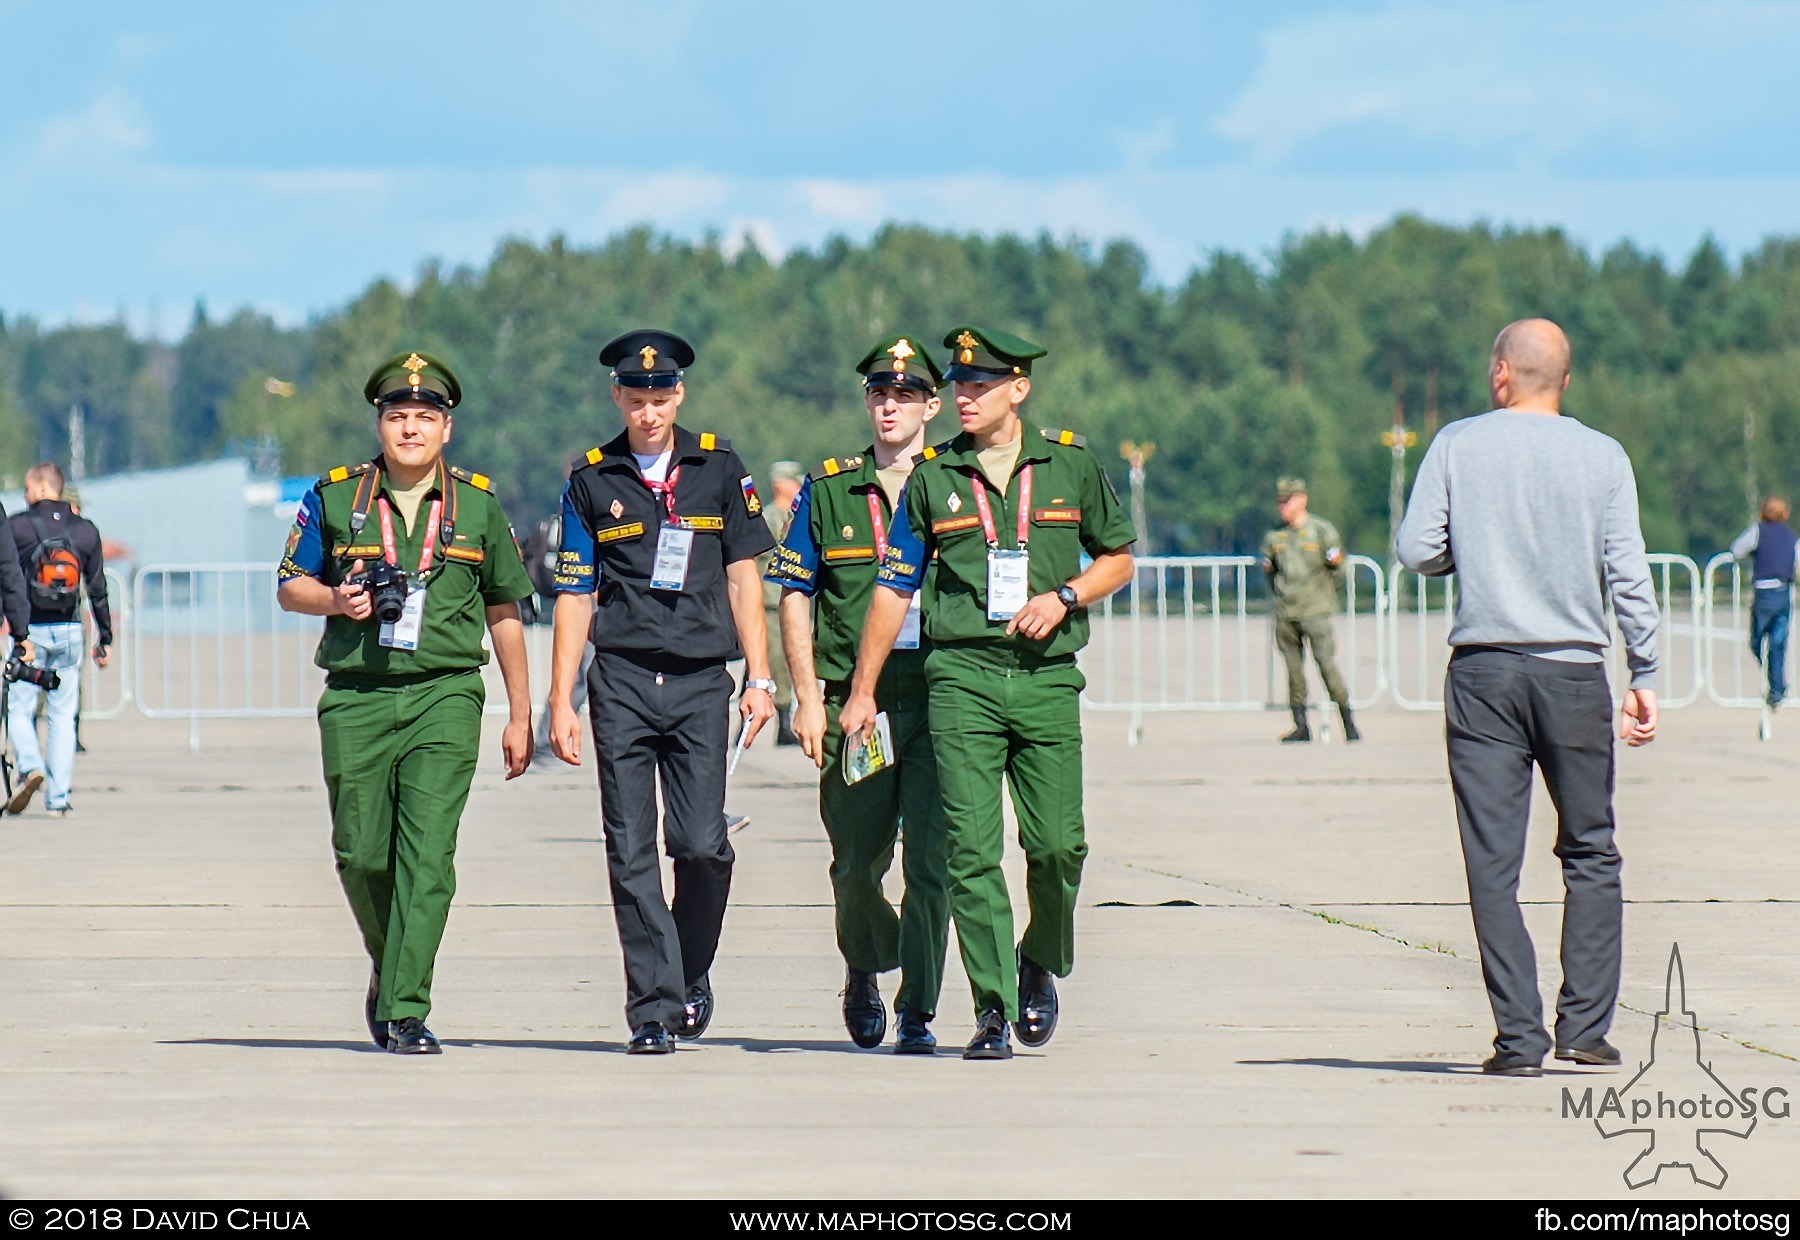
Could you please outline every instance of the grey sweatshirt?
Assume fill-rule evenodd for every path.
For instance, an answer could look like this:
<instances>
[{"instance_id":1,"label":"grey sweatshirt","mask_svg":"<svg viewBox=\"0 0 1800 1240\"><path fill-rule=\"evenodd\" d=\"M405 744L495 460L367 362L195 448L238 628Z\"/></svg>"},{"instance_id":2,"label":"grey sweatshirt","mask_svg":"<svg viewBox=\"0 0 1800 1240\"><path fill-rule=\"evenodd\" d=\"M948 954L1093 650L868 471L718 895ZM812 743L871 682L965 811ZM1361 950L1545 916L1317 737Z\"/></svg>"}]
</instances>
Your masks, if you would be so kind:
<instances>
[{"instance_id":1,"label":"grey sweatshirt","mask_svg":"<svg viewBox=\"0 0 1800 1240\"><path fill-rule=\"evenodd\" d=\"M1653 688L1658 663L1655 641L1659 615L1639 524L1635 479L1629 459L1618 442L1570 418L1498 410L1448 424L1437 434L1421 464L1397 538L1396 557L1408 568L1426 575L1458 574L1457 607L1449 638L1451 646L1488 645L1569 661L1599 661L1611 640L1604 605L1608 591L1624 639L1632 688Z\"/></svg>"}]
</instances>

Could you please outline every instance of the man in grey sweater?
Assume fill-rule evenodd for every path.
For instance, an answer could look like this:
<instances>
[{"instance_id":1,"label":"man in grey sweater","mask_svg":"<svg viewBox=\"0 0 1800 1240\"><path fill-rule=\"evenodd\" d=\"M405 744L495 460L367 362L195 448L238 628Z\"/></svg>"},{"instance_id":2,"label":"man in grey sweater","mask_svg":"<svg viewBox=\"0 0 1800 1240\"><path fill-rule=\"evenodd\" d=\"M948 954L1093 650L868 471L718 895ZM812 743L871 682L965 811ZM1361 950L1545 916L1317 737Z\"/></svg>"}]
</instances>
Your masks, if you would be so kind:
<instances>
[{"instance_id":1,"label":"man in grey sweater","mask_svg":"<svg viewBox=\"0 0 1800 1240\"><path fill-rule=\"evenodd\" d=\"M1584 1064L1618 1064L1619 1052L1605 1041L1620 986L1622 912L1620 857L1614 841L1612 698L1602 657L1611 639L1604 605L1609 592L1624 640L1631 683L1620 712L1619 736L1635 747L1654 740L1657 607L1642 541L1633 468L1618 442L1558 414L1569 379L1569 343L1556 324L1540 319L1511 323L1495 341L1489 369L1494 411L1444 426L1422 462L1397 539L1396 556L1406 567L1427 575L1458 574L1458 603L1449 639L1453 652L1444 690L1448 759L1484 976L1498 1030L1483 1072L1536 1077L1552 1042L1544 1027L1533 947L1517 902L1535 763L1558 809L1557 851L1566 892L1554 1047L1556 1058Z\"/></svg>"}]
</instances>

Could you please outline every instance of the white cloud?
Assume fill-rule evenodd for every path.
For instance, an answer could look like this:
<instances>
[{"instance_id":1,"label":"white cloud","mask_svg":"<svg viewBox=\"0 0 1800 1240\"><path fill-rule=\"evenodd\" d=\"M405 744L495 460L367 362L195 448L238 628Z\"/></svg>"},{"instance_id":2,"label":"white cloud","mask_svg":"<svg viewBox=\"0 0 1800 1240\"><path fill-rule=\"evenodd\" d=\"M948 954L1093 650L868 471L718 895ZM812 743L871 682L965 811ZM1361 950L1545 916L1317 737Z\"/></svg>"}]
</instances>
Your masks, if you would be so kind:
<instances>
[{"instance_id":1,"label":"white cloud","mask_svg":"<svg viewBox=\"0 0 1800 1240\"><path fill-rule=\"evenodd\" d=\"M141 151L149 145L151 134L142 109L134 99L120 91L110 90L99 96L84 109L52 118L41 127L36 145L37 159L49 162L74 159L87 160L104 160Z\"/></svg>"}]
</instances>

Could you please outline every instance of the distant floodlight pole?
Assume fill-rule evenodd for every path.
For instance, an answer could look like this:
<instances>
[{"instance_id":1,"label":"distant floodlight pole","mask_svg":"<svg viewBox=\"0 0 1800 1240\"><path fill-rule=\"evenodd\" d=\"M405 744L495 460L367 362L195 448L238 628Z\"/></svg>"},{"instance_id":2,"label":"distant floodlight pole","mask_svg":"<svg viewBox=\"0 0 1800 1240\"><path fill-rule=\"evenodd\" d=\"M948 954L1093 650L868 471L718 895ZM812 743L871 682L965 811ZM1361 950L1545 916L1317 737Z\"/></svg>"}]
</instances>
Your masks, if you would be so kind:
<instances>
[{"instance_id":1,"label":"distant floodlight pole","mask_svg":"<svg viewBox=\"0 0 1800 1240\"><path fill-rule=\"evenodd\" d=\"M260 472L267 474L279 474L279 440L275 430L273 409L265 401L265 419L257 466ZM273 376L269 376L264 379L263 389L269 396L282 399L292 398L296 393L296 385Z\"/></svg>"},{"instance_id":2,"label":"distant floodlight pole","mask_svg":"<svg viewBox=\"0 0 1800 1240\"><path fill-rule=\"evenodd\" d=\"M68 429L70 460L69 476L72 481L79 482L85 478L85 447L84 412L79 402L71 405L68 417Z\"/></svg>"},{"instance_id":3,"label":"distant floodlight pole","mask_svg":"<svg viewBox=\"0 0 1800 1240\"><path fill-rule=\"evenodd\" d=\"M1382 442L1390 448L1392 457L1389 498L1390 520L1389 550L1397 544L1397 535L1404 511L1404 479L1406 450L1417 443L1417 435L1406 428L1400 410L1396 408L1395 421L1391 429L1382 433Z\"/></svg>"},{"instance_id":4,"label":"distant floodlight pole","mask_svg":"<svg viewBox=\"0 0 1800 1240\"><path fill-rule=\"evenodd\" d=\"M1137 536L1137 553L1148 556L1151 552L1145 505L1144 487L1145 481L1145 462L1154 455L1156 445L1152 442L1137 443L1127 440L1120 444L1120 454L1129 466L1129 476L1131 491L1131 514L1133 526Z\"/></svg>"}]
</instances>

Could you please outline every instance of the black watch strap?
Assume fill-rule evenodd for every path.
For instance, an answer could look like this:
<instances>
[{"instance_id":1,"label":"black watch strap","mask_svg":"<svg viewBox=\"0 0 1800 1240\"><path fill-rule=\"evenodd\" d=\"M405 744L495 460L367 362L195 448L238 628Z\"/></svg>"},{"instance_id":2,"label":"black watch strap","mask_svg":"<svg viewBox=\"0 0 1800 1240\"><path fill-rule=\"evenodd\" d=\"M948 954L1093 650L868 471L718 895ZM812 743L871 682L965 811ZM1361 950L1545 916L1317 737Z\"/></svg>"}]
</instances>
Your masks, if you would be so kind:
<instances>
[{"instance_id":1,"label":"black watch strap","mask_svg":"<svg viewBox=\"0 0 1800 1240\"><path fill-rule=\"evenodd\" d=\"M1079 600L1075 590L1071 584L1065 583L1055 590L1056 596L1066 609L1073 611L1079 604Z\"/></svg>"}]
</instances>

